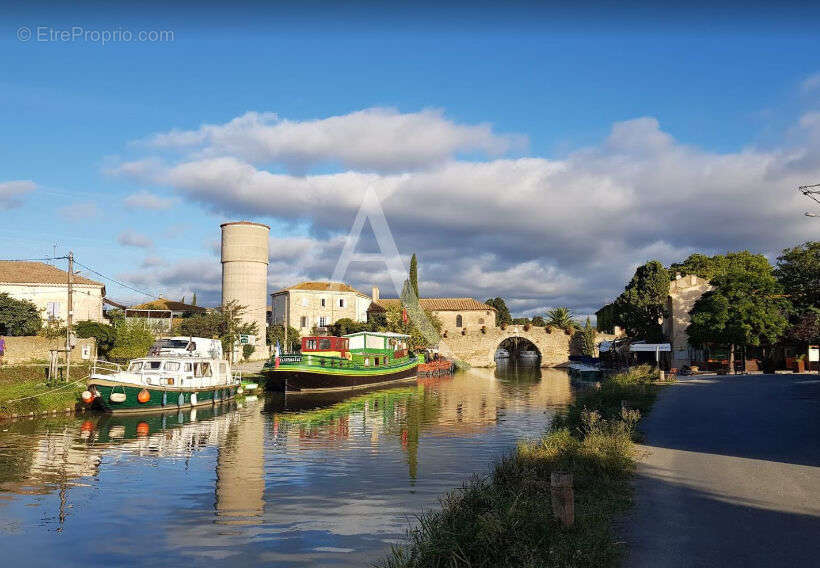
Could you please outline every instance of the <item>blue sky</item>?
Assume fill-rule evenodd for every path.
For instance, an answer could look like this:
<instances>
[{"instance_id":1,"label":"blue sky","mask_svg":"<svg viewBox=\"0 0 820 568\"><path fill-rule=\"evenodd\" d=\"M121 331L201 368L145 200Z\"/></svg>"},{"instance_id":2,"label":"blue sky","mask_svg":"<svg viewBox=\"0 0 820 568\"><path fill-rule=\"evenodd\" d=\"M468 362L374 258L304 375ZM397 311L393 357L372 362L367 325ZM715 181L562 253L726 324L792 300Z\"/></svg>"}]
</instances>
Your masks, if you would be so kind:
<instances>
[{"instance_id":1,"label":"blue sky","mask_svg":"<svg viewBox=\"0 0 820 568\"><path fill-rule=\"evenodd\" d=\"M592 5L583 13L517 4L507 12L485 12L459 5L444 11L424 4L396 16L365 2L345 11L316 2L300 12L237 2L228 10L185 3L171 13L154 4L139 13L90 8L47 11L36 6L9 8L0 30L0 184L28 182L31 191L0 201L0 236L6 243L4 258L40 257L57 241L61 252L71 247L81 262L154 293L191 294L218 302L218 267L213 250L222 221L244 218L272 224L274 238L303 241L277 241L280 250L324 258L308 265L281 253L271 264L271 289L300 277L329 278L333 263L332 236L343 234L356 209L350 204L331 214L338 224L309 211L276 207L295 196L264 183L241 187L201 159L234 158L256 170L302 180L345 172L376 177L409 200L459 213L457 203L472 196L469 187L455 188L437 204L444 178L430 178L449 164L488 167L501 161L529 159L550 175L558 164L569 172L538 190L521 190L518 207L485 201L500 223L492 227L473 210L474 224L430 219L422 236L413 232L410 222L386 210L402 254L419 252L431 295L506 296L517 301L514 310L530 313L561 302L586 312L617 293L633 266L654 255L667 262L693 250L717 251L741 247L768 252L817 235L818 222L802 216L793 181L818 182L817 138L812 119L820 93L818 46L805 14L786 10L774 16L752 8L743 12L644 12L637 6L620 13ZM488 125L487 143L454 142L429 161L388 164L359 155L351 162L338 147L304 158L308 141L260 157L209 141L195 152L178 142L160 147L145 142L158 133L197 132L202 124L225 125L249 112L277 113L259 124L310 123L374 108L389 109L392 117L432 112L446 135L454 128ZM700 168L691 200L714 195L714 210L726 212L741 201L756 204L724 224L712 210L702 210L688 228L665 228L686 213L685 205L669 202L673 212L664 225L633 218L621 226L604 214L628 197L631 211L652 201L654 183L670 186L669 175ZM19 27L65 30L172 30L173 42L18 41ZM146 161L210 169L224 186L204 195L170 172L124 171L123 165ZM327 208L352 190L329 179L316 198ZM488 177L501 193L521 182L514 167ZM551 284L526 288L507 285L517 275ZM596 187L613 189L602 199L582 190L587 175ZM588 231L568 239L565 221L574 217ZM745 161L769 164L750 182ZM109 283L109 296L136 300L133 293ZM369 290L368 269L350 276L353 283ZM149 208L126 198L135 194L156 197ZM721 195L734 178L752 186ZM213 195L242 193L236 207ZM392 175L418 179L395 190ZM633 137L664 146L636 150ZM626 137L612 137L616 124L628 124ZM264 203L248 198L247 191L267 192ZM286 158L295 152L307 161L298 168ZM558 228L538 233L539 221ZM578 193L568 202L562 184ZM650 178L676 161L660 180ZM671 213L658 202L655 216ZM606 251L589 243L610 241ZM786 201L795 215L781 209Z\"/></svg>"}]
</instances>

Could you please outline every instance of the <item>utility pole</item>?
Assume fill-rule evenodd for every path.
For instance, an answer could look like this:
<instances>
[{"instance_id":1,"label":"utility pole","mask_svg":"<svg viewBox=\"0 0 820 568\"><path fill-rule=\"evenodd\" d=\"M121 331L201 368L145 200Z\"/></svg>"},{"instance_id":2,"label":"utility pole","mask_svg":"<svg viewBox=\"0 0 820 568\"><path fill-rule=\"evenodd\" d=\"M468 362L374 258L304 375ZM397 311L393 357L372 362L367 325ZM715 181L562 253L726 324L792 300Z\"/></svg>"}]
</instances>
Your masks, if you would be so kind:
<instances>
[{"instance_id":1,"label":"utility pole","mask_svg":"<svg viewBox=\"0 0 820 568\"><path fill-rule=\"evenodd\" d=\"M68 257L68 271L67 294L67 309L66 332L66 382L70 381L71 342L71 332L73 321L73 252L69 250Z\"/></svg>"},{"instance_id":2,"label":"utility pole","mask_svg":"<svg viewBox=\"0 0 820 568\"><path fill-rule=\"evenodd\" d=\"M798 189L802 194L816 202L820 205L820 199L817 197L820 196L820 184L814 184L812 185L807 185L799 186ZM811 217L817 217L817 214L806 211L804 216Z\"/></svg>"},{"instance_id":3,"label":"utility pole","mask_svg":"<svg viewBox=\"0 0 820 568\"><path fill-rule=\"evenodd\" d=\"M288 338L289 316L290 293L286 294L285 305L285 312L283 321L284 335L284 343L282 347L282 353L287 352Z\"/></svg>"}]
</instances>

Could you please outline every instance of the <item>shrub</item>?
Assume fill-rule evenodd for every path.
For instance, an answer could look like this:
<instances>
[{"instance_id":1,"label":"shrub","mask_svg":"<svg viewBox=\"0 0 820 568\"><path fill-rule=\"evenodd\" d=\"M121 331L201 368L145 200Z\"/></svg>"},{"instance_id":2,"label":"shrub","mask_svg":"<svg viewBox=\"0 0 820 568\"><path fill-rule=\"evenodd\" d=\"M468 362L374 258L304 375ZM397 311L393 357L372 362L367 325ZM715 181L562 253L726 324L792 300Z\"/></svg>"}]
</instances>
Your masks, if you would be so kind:
<instances>
[{"instance_id":1,"label":"shrub","mask_svg":"<svg viewBox=\"0 0 820 568\"><path fill-rule=\"evenodd\" d=\"M0 293L0 333L11 336L28 336L35 335L40 329L42 325L42 320L39 309L31 302L27 300L19 300L12 297L6 293Z\"/></svg>"},{"instance_id":2,"label":"shrub","mask_svg":"<svg viewBox=\"0 0 820 568\"><path fill-rule=\"evenodd\" d=\"M114 326L89 320L85 320L77 323L74 327L77 337L82 338L95 338L99 355L105 357L114 345L116 338L116 330Z\"/></svg>"},{"instance_id":3,"label":"shrub","mask_svg":"<svg viewBox=\"0 0 820 568\"><path fill-rule=\"evenodd\" d=\"M134 321L124 320L115 325L116 332L116 336L113 347L108 354L112 359L127 360L145 356L154 342L154 336L151 330L144 322L138 320Z\"/></svg>"},{"instance_id":4,"label":"shrub","mask_svg":"<svg viewBox=\"0 0 820 568\"><path fill-rule=\"evenodd\" d=\"M243 359L247 361L254 352L256 348L255 345L244 344L242 347Z\"/></svg>"}]
</instances>

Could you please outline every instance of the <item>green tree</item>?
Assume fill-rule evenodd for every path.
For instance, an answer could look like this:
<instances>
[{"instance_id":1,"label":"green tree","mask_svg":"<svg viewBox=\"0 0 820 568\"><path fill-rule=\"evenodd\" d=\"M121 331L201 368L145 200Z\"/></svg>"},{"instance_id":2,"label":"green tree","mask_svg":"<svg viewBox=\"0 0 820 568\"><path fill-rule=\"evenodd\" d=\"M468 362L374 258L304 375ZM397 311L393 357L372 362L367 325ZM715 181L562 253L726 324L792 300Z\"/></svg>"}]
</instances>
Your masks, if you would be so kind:
<instances>
[{"instance_id":1,"label":"green tree","mask_svg":"<svg viewBox=\"0 0 820 568\"><path fill-rule=\"evenodd\" d=\"M557 307L552 309L548 310L546 324L548 327L559 328L571 334L575 330L576 326L573 313L569 307Z\"/></svg>"},{"instance_id":2,"label":"green tree","mask_svg":"<svg viewBox=\"0 0 820 568\"><path fill-rule=\"evenodd\" d=\"M115 327L111 325L89 320L86 320L75 323L74 329L78 338L94 338L96 342L98 354L103 357L107 357L115 343L117 335Z\"/></svg>"},{"instance_id":3,"label":"green tree","mask_svg":"<svg viewBox=\"0 0 820 568\"><path fill-rule=\"evenodd\" d=\"M499 326L503 324L512 324L512 317L504 299L500 297L487 299L485 303L491 307L495 308L496 312L495 316L496 318L496 326Z\"/></svg>"},{"instance_id":4,"label":"green tree","mask_svg":"<svg viewBox=\"0 0 820 568\"><path fill-rule=\"evenodd\" d=\"M351 333L355 333L372 329L371 325L365 322L359 322L355 321L350 318L341 318L330 326L330 333L335 336L343 336Z\"/></svg>"},{"instance_id":5,"label":"green tree","mask_svg":"<svg viewBox=\"0 0 820 568\"><path fill-rule=\"evenodd\" d=\"M184 336L210 338L219 338L222 332L223 320L219 312L208 312L180 320L175 326L175 333Z\"/></svg>"},{"instance_id":6,"label":"green tree","mask_svg":"<svg viewBox=\"0 0 820 568\"><path fill-rule=\"evenodd\" d=\"M386 321L385 330L410 335L409 345L414 348L423 348L437 344L440 340L440 335L442 323L432 312L421 307L408 279L404 284L401 297L401 304L391 305L387 310L385 317Z\"/></svg>"},{"instance_id":7,"label":"green tree","mask_svg":"<svg viewBox=\"0 0 820 568\"><path fill-rule=\"evenodd\" d=\"M616 321L624 328L629 336L650 341L660 341L663 337L661 325L663 318L667 316L666 304L669 293L670 279L668 272L658 260L652 260L637 268L633 277L626 287L624 291L615 301Z\"/></svg>"},{"instance_id":8,"label":"green tree","mask_svg":"<svg viewBox=\"0 0 820 568\"><path fill-rule=\"evenodd\" d=\"M284 326L280 324L268 326L267 339L268 344L273 345L278 341L283 351L288 352L292 352L299 351L301 347L301 340L299 331L292 327L288 326L287 340L287 345L285 344L284 331Z\"/></svg>"},{"instance_id":9,"label":"green tree","mask_svg":"<svg viewBox=\"0 0 820 568\"><path fill-rule=\"evenodd\" d=\"M410 263L409 276L410 284L415 294L416 298L419 298L418 275L418 267L417 258L415 253L413 253Z\"/></svg>"},{"instance_id":10,"label":"green tree","mask_svg":"<svg viewBox=\"0 0 820 568\"><path fill-rule=\"evenodd\" d=\"M582 330L582 350L584 355L591 357L595 357L595 352L597 333L595 328L591 324L590 318L587 316L585 324Z\"/></svg>"},{"instance_id":11,"label":"green tree","mask_svg":"<svg viewBox=\"0 0 820 568\"><path fill-rule=\"evenodd\" d=\"M687 329L690 343L697 345L712 343L729 346L729 360L730 372L734 370L735 346L770 344L775 343L787 327L787 315L791 308L790 303L783 296L783 289L774 276L771 266L763 255L754 255L746 251L728 254L729 264L727 272L712 279L714 289L699 298L690 312L691 322Z\"/></svg>"},{"instance_id":12,"label":"green tree","mask_svg":"<svg viewBox=\"0 0 820 568\"><path fill-rule=\"evenodd\" d=\"M12 336L31 336L37 334L42 325L42 319L39 311L35 304L27 300L19 300L12 297L6 293L0 293L0 334Z\"/></svg>"},{"instance_id":13,"label":"green tree","mask_svg":"<svg viewBox=\"0 0 820 568\"><path fill-rule=\"evenodd\" d=\"M145 356L155 341L154 335L150 327L143 320L130 320L126 319L118 322L115 326L116 336L113 346L108 354L110 358L120 360L128 360Z\"/></svg>"},{"instance_id":14,"label":"green tree","mask_svg":"<svg viewBox=\"0 0 820 568\"><path fill-rule=\"evenodd\" d=\"M668 271L672 279L677 272L683 275L695 275L710 281L718 275L725 273L728 263L727 257L723 255L716 255L711 257L698 253L694 253L680 263L673 263Z\"/></svg>"},{"instance_id":15,"label":"green tree","mask_svg":"<svg viewBox=\"0 0 820 568\"><path fill-rule=\"evenodd\" d=\"M241 335L258 335L257 324L253 322L245 322L242 317L246 308L233 300L220 308L204 314L182 319L176 327L176 331L181 335L209 338L219 338L222 342L224 353L233 354L233 347L239 340Z\"/></svg>"},{"instance_id":16,"label":"green tree","mask_svg":"<svg viewBox=\"0 0 820 568\"><path fill-rule=\"evenodd\" d=\"M539 316L534 316L531 321L532 325L535 326L543 327L547 324L543 316L537 315Z\"/></svg>"},{"instance_id":17,"label":"green tree","mask_svg":"<svg viewBox=\"0 0 820 568\"><path fill-rule=\"evenodd\" d=\"M792 248L784 249L778 258L775 274L798 314L802 314L813 308L820 308L820 241L810 241Z\"/></svg>"},{"instance_id":18,"label":"green tree","mask_svg":"<svg viewBox=\"0 0 820 568\"><path fill-rule=\"evenodd\" d=\"M195 291L193 294L192 301L191 305L196 306L197 306L197 296Z\"/></svg>"}]
</instances>

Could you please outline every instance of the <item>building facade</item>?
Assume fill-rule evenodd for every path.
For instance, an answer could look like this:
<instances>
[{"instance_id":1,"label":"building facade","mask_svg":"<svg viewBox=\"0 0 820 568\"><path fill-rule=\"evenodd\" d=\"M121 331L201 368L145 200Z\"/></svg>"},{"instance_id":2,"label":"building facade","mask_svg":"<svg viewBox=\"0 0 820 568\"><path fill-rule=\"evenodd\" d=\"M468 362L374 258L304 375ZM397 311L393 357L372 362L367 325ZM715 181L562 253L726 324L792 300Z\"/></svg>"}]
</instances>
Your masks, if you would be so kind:
<instances>
[{"instance_id":1,"label":"building facade","mask_svg":"<svg viewBox=\"0 0 820 568\"><path fill-rule=\"evenodd\" d=\"M483 327L490 329L496 327L495 308L471 298L419 298L419 304L422 308L431 312L442 322L442 333L462 332L464 330L479 330ZM369 310L371 317L378 313L386 312L391 306L399 306L401 302L399 299L378 299L378 291L374 288L374 300Z\"/></svg>"},{"instance_id":2,"label":"building facade","mask_svg":"<svg viewBox=\"0 0 820 568\"><path fill-rule=\"evenodd\" d=\"M44 322L66 322L68 314L68 272L47 264L35 262L0 261L0 293L6 293L13 298L31 301L40 311ZM72 298L74 322L86 320L104 322L103 313L103 302L105 294L105 288L103 284L89 279L75 273L73 279L73 293Z\"/></svg>"},{"instance_id":3,"label":"building facade","mask_svg":"<svg viewBox=\"0 0 820 568\"><path fill-rule=\"evenodd\" d=\"M705 293L713 289L708 281L695 275L683 275L677 274L674 280L670 283L669 294L667 301L667 311L669 315L663 322L663 332L670 342L672 350L671 357L671 366L677 368L702 360L702 353L689 344L686 330L691 321L689 313L698 299Z\"/></svg>"},{"instance_id":4,"label":"building facade","mask_svg":"<svg viewBox=\"0 0 820 568\"><path fill-rule=\"evenodd\" d=\"M372 301L370 297L344 283L336 282L303 282L271 294L271 325L282 325L284 321L303 335L310 333L313 328L326 328L340 319L347 318L359 322L367 321L368 309Z\"/></svg>"}]
</instances>

